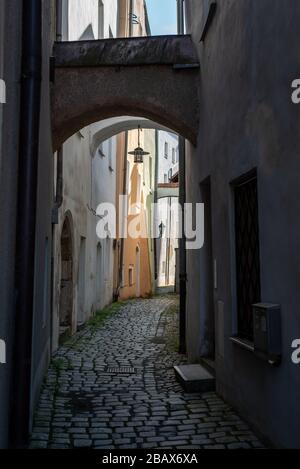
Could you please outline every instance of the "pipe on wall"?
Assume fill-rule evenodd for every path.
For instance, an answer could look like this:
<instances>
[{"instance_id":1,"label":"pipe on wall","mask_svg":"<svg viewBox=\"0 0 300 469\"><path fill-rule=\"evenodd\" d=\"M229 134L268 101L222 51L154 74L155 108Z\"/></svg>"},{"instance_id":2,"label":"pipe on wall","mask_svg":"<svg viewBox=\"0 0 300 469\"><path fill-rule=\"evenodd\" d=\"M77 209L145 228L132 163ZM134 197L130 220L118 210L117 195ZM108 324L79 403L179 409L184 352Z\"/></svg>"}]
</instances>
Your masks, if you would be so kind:
<instances>
[{"instance_id":1,"label":"pipe on wall","mask_svg":"<svg viewBox=\"0 0 300 469\"><path fill-rule=\"evenodd\" d=\"M180 271L179 275L180 291L179 322L179 326L180 330L179 335L179 349L180 353L186 353L186 284L187 280L186 259L186 240L184 226L185 228L184 209L184 205L186 201L186 157L185 140L183 137L179 137L179 203L182 208L182 235L179 244L179 267ZM177 0L177 21L178 35L184 34L184 0Z\"/></svg>"},{"instance_id":2,"label":"pipe on wall","mask_svg":"<svg viewBox=\"0 0 300 469\"><path fill-rule=\"evenodd\" d=\"M124 262L125 244L124 236L122 236L121 241L120 254L119 265L118 280L117 291L117 295L116 295L119 299L120 290L122 286L123 278L123 266ZM123 180L123 195L128 195L127 192L128 190L127 185L127 174L128 168L127 170L128 152L128 132L125 132L124 154ZM120 206L119 209L120 211ZM124 218L124 213L123 216Z\"/></svg>"},{"instance_id":3,"label":"pipe on wall","mask_svg":"<svg viewBox=\"0 0 300 469\"><path fill-rule=\"evenodd\" d=\"M177 0L177 29L178 35L180 35L184 34L184 0Z\"/></svg>"},{"instance_id":4,"label":"pipe on wall","mask_svg":"<svg viewBox=\"0 0 300 469\"><path fill-rule=\"evenodd\" d=\"M17 255L15 277L16 308L14 346L14 366L12 394L11 425L10 434L12 447L25 447L28 441L29 433L31 393L32 330L33 326L34 291L36 219L39 147L40 105L41 95L42 45L42 2L38 0L28 0L24 3L22 23L22 65L19 150L18 188L18 226L16 244Z\"/></svg>"}]
</instances>

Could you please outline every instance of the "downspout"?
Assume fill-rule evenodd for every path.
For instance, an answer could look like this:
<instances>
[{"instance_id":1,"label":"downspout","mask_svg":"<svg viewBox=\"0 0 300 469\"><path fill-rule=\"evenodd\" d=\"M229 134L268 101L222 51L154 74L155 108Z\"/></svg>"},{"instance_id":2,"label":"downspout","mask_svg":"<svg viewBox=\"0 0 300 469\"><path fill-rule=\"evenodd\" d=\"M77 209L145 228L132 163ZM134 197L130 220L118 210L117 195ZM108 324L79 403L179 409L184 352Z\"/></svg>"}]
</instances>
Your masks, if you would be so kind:
<instances>
[{"instance_id":1,"label":"downspout","mask_svg":"<svg viewBox=\"0 0 300 469\"><path fill-rule=\"evenodd\" d=\"M180 326L179 349L180 353L185 354L186 352L186 284L187 280L186 261L186 249L185 224L184 207L186 200L186 166L185 139L180 136L179 139L179 203L182 210L182 234L179 242L180 272L179 276L180 288L180 303L179 320ZM184 34L184 0L177 0L177 13L178 35Z\"/></svg>"},{"instance_id":2,"label":"downspout","mask_svg":"<svg viewBox=\"0 0 300 469\"><path fill-rule=\"evenodd\" d=\"M19 448L25 447L29 438L29 430L31 399L31 376L32 346L33 313L34 303L36 222L39 148L40 113L42 61L42 2L38 0L28 0L23 2L22 61L21 93L19 151L18 188L18 219L19 227L17 231L16 248L17 255L15 277L16 307L14 347L14 381L12 391L12 406L10 436L12 446Z\"/></svg>"},{"instance_id":3,"label":"downspout","mask_svg":"<svg viewBox=\"0 0 300 469\"><path fill-rule=\"evenodd\" d=\"M185 139L179 136L179 204L182 209L182 233L179 242L179 265L180 271L179 275L180 291L180 310L179 314L180 332L180 353L186 353L186 284L187 280L186 261L186 249L185 224L184 208L186 200L186 176L185 165L186 161L185 146Z\"/></svg>"},{"instance_id":4,"label":"downspout","mask_svg":"<svg viewBox=\"0 0 300 469\"><path fill-rule=\"evenodd\" d=\"M133 33L133 0L129 0L129 37L132 37Z\"/></svg>"},{"instance_id":5,"label":"downspout","mask_svg":"<svg viewBox=\"0 0 300 469\"><path fill-rule=\"evenodd\" d=\"M63 0L56 0L56 40L57 42L61 42L63 39L63 30L62 26L63 22Z\"/></svg>"},{"instance_id":6,"label":"downspout","mask_svg":"<svg viewBox=\"0 0 300 469\"><path fill-rule=\"evenodd\" d=\"M63 147L60 147L57 153L57 160L56 183L56 191L53 212L57 212L61 206L63 202ZM60 43L63 39L63 18L62 14L63 6L63 0L56 0L56 41ZM52 218L56 218L55 216ZM55 215L55 213L52 214Z\"/></svg>"},{"instance_id":7,"label":"downspout","mask_svg":"<svg viewBox=\"0 0 300 469\"><path fill-rule=\"evenodd\" d=\"M122 236L121 241L120 255L119 266L118 285L117 288L117 297L119 297L120 289L122 284L123 272L124 255L125 245L125 241L124 236ZM127 165L128 143L128 133L127 131L125 132L124 155L123 180L123 195L127 195ZM123 215L123 221L124 219L124 213ZM119 209L120 211L120 206Z\"/></svg>"},{"instance_id":8,"label":"downspout","mask_svg":"<svg viewBox=\"0 0 300 469\"><path fill-rule=\"evenodd\" d=\"M53 339L53 325L52 316L54 308L54 273L55 251L55 225L57 225L59 220L59 209L61 208L63 201L63 145L57 152L56 179L56 189L54 203L52 210L52 232L51 255L51 284L50 303L51 325L51 332L50 337L51 347L51 353L53 349L52 337ZM63 8L62 0L56 0L56 41L61 42L63 38L63 18L62 14Z\"/></svg>"},{"instance_id":9,"label":"downspout","mask_svg":"<svg viewBox=\"0 0 300 469\"><path fill-rule=\"evenodd\" d=\"M157 215L158 205L157 207L158 201L158 188L159 166L159 134L158 130L155 130L155 180L154 203L154 226L155 230L154 247L154 251L155 273L155 286L157 289L158 269L157 243L158 241L156 236L157 230Z\"/></svg>"}]
</instances>

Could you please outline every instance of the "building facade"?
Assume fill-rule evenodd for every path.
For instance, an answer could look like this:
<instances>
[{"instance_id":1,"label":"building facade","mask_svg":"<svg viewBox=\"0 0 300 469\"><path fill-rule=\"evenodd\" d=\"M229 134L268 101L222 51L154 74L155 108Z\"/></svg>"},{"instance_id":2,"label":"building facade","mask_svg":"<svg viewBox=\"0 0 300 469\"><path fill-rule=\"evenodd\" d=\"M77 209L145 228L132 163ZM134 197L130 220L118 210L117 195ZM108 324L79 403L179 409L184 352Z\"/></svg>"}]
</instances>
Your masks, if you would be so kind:
<instances>
[{"instance_id":1,"label":"building facade","mask_svg":"<svg viewBox=\"0 0 300 469\"><path fill-rule=\"evenodd\" d=\"M135 297L150 297L154 291L155 285L154 244L152 233L154 218L153 209L155 186L156 146L155 131L148 129L136 129L119 136L119 143L117 163L117 221L121 217L125 222L120 231L125 235L124 238L119 237L116 244L118 248L115 252L115 296L123 300ZM127 25L128 14L132 16L129 29L120 23L120 29L130 36L146 36L151 35L145 2L133 1L131 11L123 5L120 18ZM135 150L140 145L148 154L144 156L142 163L135 163L134 156L129 154ZM127 196L127 202L118 203L120 196ZM136 234L130 233L130 226L136 227ZM125 5L130 7L130 2Z\"/></svg>"},{"instance_id":2,"label":"building facade","mask_svg":"<svg viewBox=\"0 0 300 469\"><path fill-rule=\"evenodd\" d=\"M299 109L291 100L291 83L299 72L297 28L300 17L300 4L295 0L291 0L284 5L278 0L217 2L190 0L185 2L187 10L187 32L191 34L196 45L201 65L199 84L200 122L197 149L187 144L187 202L205 202L206 241L202 251L187 251L187 342L189 359L193 362L207 356L214 360L218 392L245 416L257 429L277 446L300 447L298 424L300 415L298 393L300 382L299 368L291 361L293 339L299 336L300 326L296 292L299 281L299 248L300 226L297 218L299 194L299 134L297 127L299 120ZM277 367L254 354L253 303L280 304L282 354L281 363ZM212 2L217 4L212 21L207 21Z\"/></svg>"},{"instance_id":3,"label":"building facade","mask_svg":"<svg viewBox=\"0 0 300 469\"><path fill-rule=\"evenodd\" d=\"M170 194L166 196L162 193L161 197L157 201L157 224L159 228L159 238L156 242L157 246L157 288L167 287L173 292L175 287L176 269L176 250L178 247L178 238L179 220L178 201L179 192L175 185L175 193L177 192L176 198ZM179 157L178 138L175 134L162 131L158 131L158 177L157 184L161 191L170 189L170 184L174 184L175 179L178 183L179 161Z\"/></svg>"},{"instance_id":4,"label":"building facade","mask_svg":"<svg viewBox=\"0 0 300 469\"><path fill-rule=\"evenodd\" d=\"M102 309L113 301L113 239L99 239L96 233L96 227L99 220L96 214L98 206L101 202L115 204L116 184L116 160L117 142L116 137L101 143L98 148L92 149L93 136L99 131L100 125L96 123L83 129L66 141L54 160L54 169L57 175L57 186L61 177L63 189L59 208L57 210L57 224L54 229L53 284L53 327L52 350L56 349L59 343L59 339L75 332L81 326L97 311ZM79 1L62 2L61 25L61 36L66 41L112 38L118 36L118 1ZM62 174L59 175L58 158L62 158ZM58 187L55 187L53 192L58 193Z\"/></svg>"}]
</instances>

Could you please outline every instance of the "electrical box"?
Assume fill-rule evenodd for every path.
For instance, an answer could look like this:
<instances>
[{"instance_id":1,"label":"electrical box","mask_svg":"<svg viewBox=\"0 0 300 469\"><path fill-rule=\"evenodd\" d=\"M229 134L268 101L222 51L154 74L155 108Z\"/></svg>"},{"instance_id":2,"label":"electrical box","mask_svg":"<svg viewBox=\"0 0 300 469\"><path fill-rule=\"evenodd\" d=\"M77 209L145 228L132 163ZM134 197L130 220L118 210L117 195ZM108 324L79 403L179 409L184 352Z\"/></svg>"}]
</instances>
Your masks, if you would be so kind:
<instances>
[{"instance_id":1,"label":"electrical box","mask_svg":"<svg viewBox=\"0 0 300 469\"><path fill-rule=\"evenodd\" d=\"M264 303L253 304L254 326L254 351L257 356L267 361L274 366L280 364L282 351L281 346L281 314L280 305Z\"/></svg>"}]
</instances>

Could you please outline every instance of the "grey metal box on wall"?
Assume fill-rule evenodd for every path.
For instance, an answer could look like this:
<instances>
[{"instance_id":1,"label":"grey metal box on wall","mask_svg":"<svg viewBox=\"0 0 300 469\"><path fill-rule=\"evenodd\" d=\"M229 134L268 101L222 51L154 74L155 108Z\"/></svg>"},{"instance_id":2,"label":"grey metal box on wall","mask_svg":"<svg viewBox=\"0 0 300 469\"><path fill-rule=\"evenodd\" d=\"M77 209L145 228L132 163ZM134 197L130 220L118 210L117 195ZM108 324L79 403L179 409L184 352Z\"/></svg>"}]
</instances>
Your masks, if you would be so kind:
<instances>
[{"instance_id":1,"label":"grey metal box on wall","mask_svg":"<svg viewBox=\"0 0 300 469\"><path fill-rule=\"evenodd\" d=\"M274 365L279 364L281 360L281 355L282 351L281 347L281 314L280 305L265 303L253 304L254 340L254 351L256 355Z\"/></svg>"}]
</instances>

